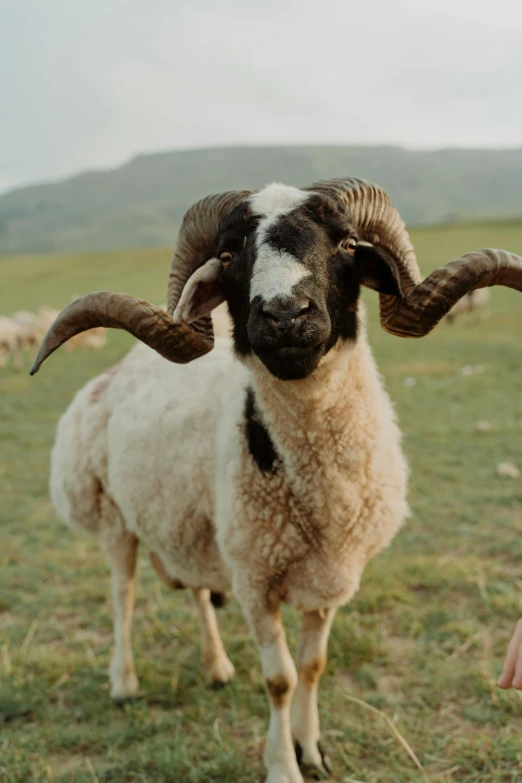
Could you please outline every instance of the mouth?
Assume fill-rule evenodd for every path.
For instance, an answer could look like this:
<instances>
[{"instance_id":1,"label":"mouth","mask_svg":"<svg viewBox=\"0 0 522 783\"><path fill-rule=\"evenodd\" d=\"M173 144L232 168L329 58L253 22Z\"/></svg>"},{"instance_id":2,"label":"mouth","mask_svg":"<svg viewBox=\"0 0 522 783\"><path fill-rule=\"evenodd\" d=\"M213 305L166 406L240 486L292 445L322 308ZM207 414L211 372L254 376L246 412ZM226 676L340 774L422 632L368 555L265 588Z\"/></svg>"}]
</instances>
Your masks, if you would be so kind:
<instances>
[{"instance_id":1,"label":"mouth","mask_svg":"<svg viewBox=\"0 0 522 783\"><path fill-rule=\"evenodd\" d=\"M270 351L265 352L267 353L276 354L282 357L287 357L291 358L309 354L321 348L321 345L308 345L306 346L286 346L275 348Z\"/></svg>"},{"instance_id":2,"label":"mouth","mask_svg":"<svg viewBox=\"0 0 522 783\"><path fill-rule=\"evenodd\" d=\"M262 351L255 351L261 361L274 376L282 380L297 380L306 378L315 370L323 354L323 344L303 346L285 346Z\"/></svg>"}]
</instances>

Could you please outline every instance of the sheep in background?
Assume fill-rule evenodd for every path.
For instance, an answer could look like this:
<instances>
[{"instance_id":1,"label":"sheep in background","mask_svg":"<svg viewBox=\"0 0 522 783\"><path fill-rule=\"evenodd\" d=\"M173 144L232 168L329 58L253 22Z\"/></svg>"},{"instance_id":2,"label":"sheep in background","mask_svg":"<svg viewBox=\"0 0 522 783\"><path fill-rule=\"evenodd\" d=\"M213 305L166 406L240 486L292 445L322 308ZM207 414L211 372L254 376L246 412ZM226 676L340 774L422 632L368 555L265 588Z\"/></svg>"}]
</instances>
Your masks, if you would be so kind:
<instances>
[{"instance_id":1,"label":"sheep in background","mask_svg":"<svg viewBox=\"0 0 522 783\"><path fill-rule=\"evenodd\" d=\"M65 349L71 351L81 348L89 348L95 350L100 350L106 345L106 329L102 327L97 327L75 336L66 344Z\"/></svg>"},{"instance_id":2,"label":"sheep in background","mask_svg":"<svg viewBox=\"0 0 522 783\"><path fill-rule=\"evenodd\" d=\"M490 304L491 293L488 288L479 288L468 292L459 300L456 303L446 315L446 320L452 324L457 318L464 314L478 311L482 311L486 312L486 306Z\"/></svg>"},{"instance_id":3,"label":"sheep in background","mask_svg":"<svg viewBox=\"0 0 522 783\"><path fill-rule=\"evenodd\" d=\"M39 322L41 329L45 332L51 327L60 313L60 311L54 308L50 308L45 306L39 307L38 316Z\"/></svg>"},{"instance_id":4,"label":"sheep in background","mask_svg":"<svg viewBox=\"0 0 522 783\"><path fill-rule=\"evenodd\" d=\"M21 332L19 324L12 318L0 316L0 367L6 366L11 357L13 366L19 370L22 366L22 351L23 349L21 337Z\"/></svg>"},{"instance_id":5,"label":"sheep in background","mask_svg":"<svg viewBox=\"0 0 522 783\"><path fill-rule=\"evenodd\" d=\"M43 327L38 316L27 311L17 311L12 315L12 319L18 324L19 330L19 338L22 350L26 350L36 348L43 337L48 326Z\"/></svg>"},{"instance_id":6,"label":"sheep in background","mask_svg":"<svg viewBox=\"0 0 522 783\"><path fill-rule=\"evenodd\" d=\"M23 365L23 352L37 347L47 331L55 321L61 311L51 308L41 307L37 315L26 311L17 311L11 317L0 316L0 367L5 367L11 357L15 369L21 369ZM106 342L106 327L95 327L71 338L65 347L68 352L80 348L89 348L95 350L103 348Z\"/></svg>"},{"instance_id":7,"label":"sheep in background","mask_svg":"<svg viewBox=\"0 0 522 783\"><path fill-rule=\"evenodd\" d=\"M130 639L137 546L140 540L149 549L164 580L192 587L200 611L204 659L211 680L226 682L234 671L221 643L209 592L233 589L257 643L270 706L270 721L265 750L268 783L303 783L302 774L327 777L331 766L321 744L317 703L318 682L326 663L327 640L335 611L355 594L366 562L388 544L406 516L406 468L395 417L369 350L359 296L361 284L379 291L382 327L396 335L419 337L429 332L463 294L484 280L522 290L522 259L503 251L483 250L451 262L422 281L408 233L384 191L360 180L332 180L303 190L274 184L257 193L243 191L211 196L194 205L185 216L171 269L168 311L124 294L105 292L86 295L66 308L44 340L31 372L36 372L44 359L70 337L96 324L125 329L175 364L162 361L156 353L138 345L123 361L82 388L60 422L51 465L51 493L58 512L69 525L95 533L111 564L115 610L115 651L111 665L111 693L118 701L138 691ZM303 613L297 669L288 650L280 612L282 601ZM233 340L214 340L210 312L225 299L233 324Z\"/></svg>"},{"instance_id":8,"label":"sheep in background","mask_svg":"<svg viewBox=\"0 0 522 783\"><path fill-rule=\"evenodd\" d=\"M212 311L211 315L213 324L213 328L215 336L229 338L232 336L232 329L233 327L229 312L226 303L223 303Z\"/></svg>"},{"instance_id":9,"label":"sheep in background","mask_svg":"<svg viewBox=\"0 0 522 783\"><path fill-rule=\"evenodd\" d=\"M71 351L80 348L90 348L96 350L103 348L106 343L106 328L102 327L95 327L80 334L76 335L70 339L65 347L66 350ZM42 335L50 328L60 313L60 311L52 308L41 307L39 311L39 321L42 331Z\"/></svg>"}]
</instances>

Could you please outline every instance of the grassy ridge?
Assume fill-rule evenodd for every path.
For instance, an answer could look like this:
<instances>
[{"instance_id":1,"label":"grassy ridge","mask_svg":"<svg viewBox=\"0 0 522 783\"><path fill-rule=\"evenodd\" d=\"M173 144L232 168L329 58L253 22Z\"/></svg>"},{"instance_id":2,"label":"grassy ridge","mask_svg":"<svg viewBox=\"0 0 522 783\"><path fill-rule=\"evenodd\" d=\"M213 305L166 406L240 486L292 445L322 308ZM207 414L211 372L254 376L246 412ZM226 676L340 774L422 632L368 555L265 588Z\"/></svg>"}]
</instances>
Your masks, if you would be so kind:
<instances>
[{"instance_id":1,"label":"grassy ridge","mask_svg":"<svg viewBox=\"0 0 522 783\"><path fill-rule=\"evenodd\" d=\"M66 250L105 251L126 246L146 248L168 244L188 205L210 193L233 189L260 188L273 180L300 185L340 176L360 177L377 182L389 192L401 213L411 226L522 214L522 149L494 150L453 149L437 150L410 150L392 146L303 146L263 147L238 147L174 151L141 155L115 169L85 172L61 181L20 188L0 196L0 252L62 252Z\"/></svg>"},{"instance_id":2,"label":"grassy ridge","mask_svg":"<svg viewBox=\"0 0 522 783\"><path fill-rule=\"evenodd\" d=\"M412 516L391 547L368 567L358 597L337 616L331 638L329 667L322 683L320 703L325 741L336 768L335 780L374 783L441 781L496 783L522 780L522 703L517 694L498 692L495 684L511 625L521 612L519 595L522 554L522 482L496 477L496 464L509 459L522 468L522 376L520 372L522 300L517 292L495 289L489 320L468 319L419 341L399 340L383 333L377 324L376 300L368 293L372 345L403 427L405 448L411 465L410 500ZM233 685L217 694L204 687L199 663L197 622L188 594L168 592L156 579L142 551L134 637L137 671L146 698L121 712L110 706L106 672L112 643L107 571L92 539L72 536L56 518L47 496L48 455L57 420L76 390L88 379L117 360L132 342L128 335L113 332L103 353L56 354L34 379L6 368L0 371L0 711L0 781L135 782L250 783L261 780L261 747L268 714L257 655L235 602L219 613L224 641L238 674ZM164 301L169 252L156 250L67 257L15 257L0 260L0 313L47 304L62 307L72 295L99 288L121 289L159 302ZM522 254L522 224L513 223L417 230L412 236L426 272L467 250L489 245L508 248ZM424 773L418 770L383 719L345 697L359 698L389 715L422 762ZM287 611L287 628L295 646L296 617ZM491 422L491 431L477 431L476 421Z\"/></svg>"}]
</instances>

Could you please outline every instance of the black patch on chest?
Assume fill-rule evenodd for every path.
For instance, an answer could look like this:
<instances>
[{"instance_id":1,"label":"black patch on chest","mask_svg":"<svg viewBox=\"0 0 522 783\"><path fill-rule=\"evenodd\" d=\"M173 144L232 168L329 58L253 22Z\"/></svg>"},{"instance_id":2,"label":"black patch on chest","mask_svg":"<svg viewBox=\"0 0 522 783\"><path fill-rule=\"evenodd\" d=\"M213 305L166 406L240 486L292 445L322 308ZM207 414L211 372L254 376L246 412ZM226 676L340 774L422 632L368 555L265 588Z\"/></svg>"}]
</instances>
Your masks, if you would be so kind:
<instances>
[{"instance_id":1,"label":"black patch on chest","mask_svg":"<svg viewBox=\"0 0 522 783\"><path fill-rule=\"evenodd\" d=\"M269 434L267 430L261 421L255 405L255 397L252 390L248 388L246 396L245 413L247 441L251 455L262 472L274 472L277 455Z\"/></svg>"}]
</instances>

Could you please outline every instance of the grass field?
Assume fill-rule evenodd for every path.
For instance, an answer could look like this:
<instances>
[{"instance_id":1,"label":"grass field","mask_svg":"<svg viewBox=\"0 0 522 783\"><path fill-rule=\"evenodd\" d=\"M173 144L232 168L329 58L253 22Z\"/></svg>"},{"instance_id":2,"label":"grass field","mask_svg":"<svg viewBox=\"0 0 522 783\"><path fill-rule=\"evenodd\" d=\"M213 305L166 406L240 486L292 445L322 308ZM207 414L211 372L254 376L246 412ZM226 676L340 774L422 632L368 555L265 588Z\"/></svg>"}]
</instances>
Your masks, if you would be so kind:
<instances>
[{"instance_id":1,"label":"grass field","mask_svg":"<svg viewBox=\"0 0 522 783\"><path fill-rule=\"evenodd\" d=\"M322 682L320 703L325 743L335 765L334 780L368 783L436 782L487 783L522 781L522 699L514 692L500 692L495 685L508 636L521 611L522 481L496 476L496 464L509 460L522 468L522 298L515 292L495 288L489 320L468 319L451 327L443 323L433 335L420 341L399 340L383 333L377 325L375 301L369 293L371 341L405 433L404 445L411 465L411 519L390 548L369 566L356 599L338 615L331 635L329 666ZM144 699L120 711L111 705L106 675L111 647L111 621L106 567L92 539L73 536L56 518L47 495L48 457L57 418L81 384L116 361L133 342L127 335L114 332L103 352L56 353L35 379L6 367L0 371L0 781L142 782L251 783L263 780L261 753L268 712L257 655L235 602L219 613L224 640L237 672L234 683L218 693L204 687L199 661L197 620L188 593L171 593L158 582L143 551L134 631L136 662ZM72 294L111 287L161 302L165 297L169 252L154 250L68 257L17 257L0 259L0 313L46 305L64 306ZM522 254L522 222L415 231L413 237L425 272L467 250L488 246L505 247ZM418 770L387 721L367 705L385 714L417 754L424 771ZM288 611L287 626L294 646L296 618ZM479 420L491 423L487 432L476 428Z\"/></svg>"}]
</instances>

